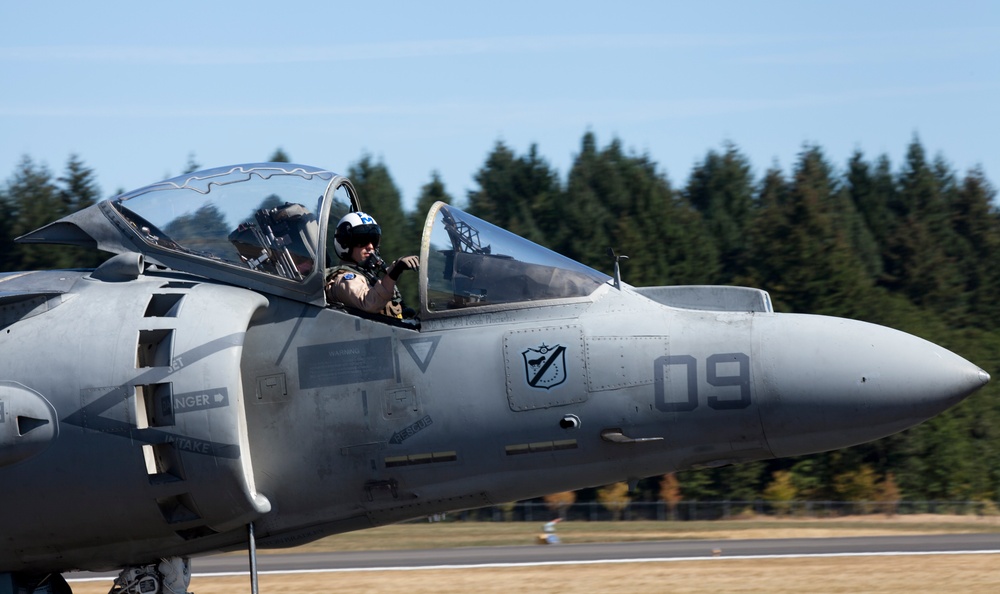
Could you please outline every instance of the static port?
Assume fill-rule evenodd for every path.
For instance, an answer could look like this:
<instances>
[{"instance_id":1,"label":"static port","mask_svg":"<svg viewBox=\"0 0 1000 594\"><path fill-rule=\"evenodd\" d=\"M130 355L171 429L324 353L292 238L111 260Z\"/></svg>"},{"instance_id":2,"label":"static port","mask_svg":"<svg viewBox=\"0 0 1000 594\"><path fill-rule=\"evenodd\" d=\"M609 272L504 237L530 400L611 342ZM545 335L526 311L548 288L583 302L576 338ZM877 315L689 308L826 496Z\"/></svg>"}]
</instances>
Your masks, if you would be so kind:
<instances>
[{"instance_id":1,"label":"static port","mask_svg":"<svg viewBox=\"0 0 1000 594\"><path fill-rule=\"evenodd\" d=\"M581 422L579 418L575 415L570 414L565 416L559 421L559 426L564 429L575 429L581 427Z\"/></svg>"}]
</instances>

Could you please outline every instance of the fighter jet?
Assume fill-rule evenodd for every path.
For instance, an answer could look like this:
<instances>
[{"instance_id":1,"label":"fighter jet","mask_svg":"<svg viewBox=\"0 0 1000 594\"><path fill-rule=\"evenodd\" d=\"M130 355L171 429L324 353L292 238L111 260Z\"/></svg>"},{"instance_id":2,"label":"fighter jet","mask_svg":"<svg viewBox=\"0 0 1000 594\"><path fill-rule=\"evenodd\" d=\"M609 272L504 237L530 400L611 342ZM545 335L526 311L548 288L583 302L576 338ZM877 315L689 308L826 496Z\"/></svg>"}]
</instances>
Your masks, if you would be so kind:
<instances>
[{"instance_id":1,"label":"fighter jet","mask_svg":"<svg viewBox=\"0 0 1000 594\"><path fill-rule=\"evenodd\" d=\"M916 425L963 400L989 381L988 373L942 347L885 327L833 317L776 313L765 290L720 286L637 287L559 255L442 202L427 214L419 255L419 300L413 320L370 314L327 302L324 290L327 269L336 263L332 233L341 217L363 208L349 179L324 169L283 162L231 166L190 173L108 199L19 238L20 242L84 245L115 254L97 269L0 274L0 593L71 592L60 573L72 570L121 570L112 592L177 592L188 586L191 556L248 548L252 573L256 547L290 547L330 535L427 516L693 468L821 452L874 440Z\"/></svg>"}]
</instances>

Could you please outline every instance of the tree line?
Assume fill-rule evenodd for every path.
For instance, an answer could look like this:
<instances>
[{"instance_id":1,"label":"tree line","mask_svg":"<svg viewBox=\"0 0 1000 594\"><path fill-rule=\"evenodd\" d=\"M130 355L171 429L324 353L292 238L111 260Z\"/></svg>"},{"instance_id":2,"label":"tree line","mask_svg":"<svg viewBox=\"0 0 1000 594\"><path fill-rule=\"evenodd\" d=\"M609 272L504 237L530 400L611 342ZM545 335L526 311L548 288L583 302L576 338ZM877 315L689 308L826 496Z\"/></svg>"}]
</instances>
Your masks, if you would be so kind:
<instances>
[{"instance_id":1,"label":"tree line","mask_svg":"<svg viewBox=\"0 0 1000 594\"><path fill-rule=\"evenodd\" d=\"M1000 219L995 190L980 167L958 173L941 154L931 159L917 137L910 142L902 163L894 164L884 155L869 158L858 150L839 167L816 145L803 146L790 172L773 165L759 176L736 145L727 143L695 164L682 185L675 186L649 155L626 150L618 138L601 147L593 133L585 133L565 178L532 146L523 155L499 141L492 147L460 206L475 215L597 269L611 273L610 247L629 258L622 266L623 280L633 285L728 284L758 287L770 292L776 311L817 313L858 319L901 329L951 349L1000 378L1000 364ZM890 496L913 500L1000 500L1000 405L996 381L955 408L919 426L876 442L828 453L714 469L689 471L641 481L634 496L643 499L704 500L806 499L873 500ZM59 177L25 155L0 192L0 271L94 266L104 257L80 248L13 244L13 238L102 199L93 172L74 154ZM421 190L413 212L407 212L387 165L364 155L346 171L358 190L365 210L376 217L383 229L382 251L387 260L417 251L425 212L435 200L456 203L435 172ZM404 277L404 295L415 302L416 283ZM289 161L280 148L268 160ZM580 492L581 501L597 497L595 490ZM198 168L191 154L187 170Z\"/></svg>"}]
</instances>

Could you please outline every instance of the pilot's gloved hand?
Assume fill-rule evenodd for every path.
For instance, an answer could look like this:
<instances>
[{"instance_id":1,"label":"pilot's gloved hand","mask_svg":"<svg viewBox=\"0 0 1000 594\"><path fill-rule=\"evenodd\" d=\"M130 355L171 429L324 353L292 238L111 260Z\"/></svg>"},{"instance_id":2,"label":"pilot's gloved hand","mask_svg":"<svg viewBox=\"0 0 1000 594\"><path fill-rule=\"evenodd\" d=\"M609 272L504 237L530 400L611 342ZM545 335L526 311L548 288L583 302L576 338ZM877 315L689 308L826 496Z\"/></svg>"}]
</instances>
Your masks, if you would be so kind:
<instances>
[{"instance_id":1,"label":"pilot's gloved hand","mask_svg":"<svg viewBox=\"0 0 1000 594\"><path fill-rule=\"evenodd\" d=\"M408 270L417 270L419 267L419 258L415 254L397 259L390 266L387 273L390 278L394 281L398 280L403 271Z\"/></svg>"}]
</instances>

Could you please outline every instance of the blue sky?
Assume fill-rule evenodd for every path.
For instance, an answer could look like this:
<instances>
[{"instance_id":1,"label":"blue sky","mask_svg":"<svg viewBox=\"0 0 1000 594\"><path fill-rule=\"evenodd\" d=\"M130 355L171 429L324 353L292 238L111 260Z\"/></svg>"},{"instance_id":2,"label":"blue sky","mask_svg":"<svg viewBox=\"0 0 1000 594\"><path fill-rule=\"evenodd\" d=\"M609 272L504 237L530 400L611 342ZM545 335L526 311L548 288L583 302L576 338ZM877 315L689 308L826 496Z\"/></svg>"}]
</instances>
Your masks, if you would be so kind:
<instances>
[{"instance_id":1,"label":"blue sky","mask_svg":"<svg viewBox=\"0 0 1000 594\"><path fill-rule=\"evenodd\" d=\"M533 143L564 179L585 131L595 132L600 147L618 137L628 150L649 155L676 186L686 181L694 164L729 141L748 156L758 175L775 163L788 172L805 143L818 144L838 168L859 148L870 158L885 153L897 169L914 134L932 155L941 154L961 173L979 164L996 187L1000 179L1000 1L891 1L551 2L253 2L16 2L0 0L0 179L8 179L25 153L59 175L73 152L95 171L106 196L181 173L191 155L204 167L264 160L280 146L296 161L344 172L365 154L386 163L409 209L434 170L440 173L448 191L461 201L475 185L473 178L498 140L523 155Z\"/></svg>"}]
</instances>

